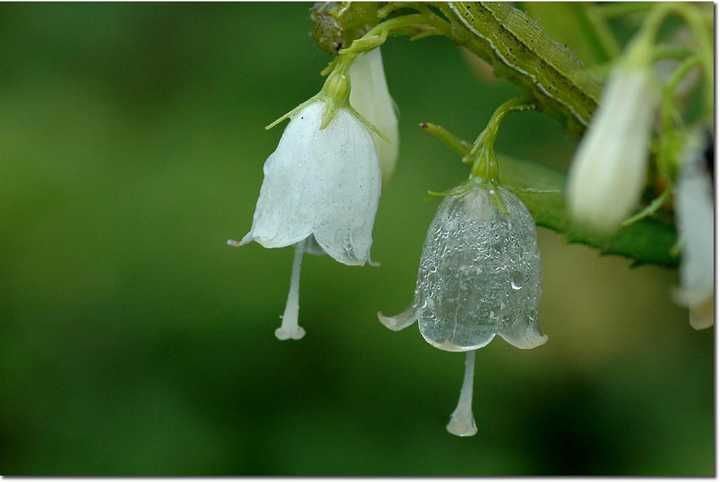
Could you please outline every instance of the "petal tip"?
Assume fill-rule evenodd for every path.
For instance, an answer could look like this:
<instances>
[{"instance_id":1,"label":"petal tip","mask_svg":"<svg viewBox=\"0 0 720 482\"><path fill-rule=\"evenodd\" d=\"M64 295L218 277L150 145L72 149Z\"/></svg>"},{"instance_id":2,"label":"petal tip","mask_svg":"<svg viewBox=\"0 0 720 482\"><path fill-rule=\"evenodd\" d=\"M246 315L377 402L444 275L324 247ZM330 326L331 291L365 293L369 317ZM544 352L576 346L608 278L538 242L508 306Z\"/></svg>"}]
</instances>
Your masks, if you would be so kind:
<instances>
[{"instance_id":1,"label":"petal tip","mask_svg":"<svg viewBox=\"0 0 720 482\"><path fill-rule=\"evenodd\" d=\"M226 245L230 247L240 247L246 245L255 240L251 230L251 232L248 233L239 241L233 239L229 239L226 241Z\"/></svg>"},{"instance_id":2,"label":"petal tip","mask_svg":"<svg viewBox=\"0 0 720 482\"><path fill-rule=\"evenodd\" d=\"M393 331L399 331L409 326L416 321L415 314L411 308L395 316L386 316L380 311L377 312L377 318L385 327Z\"/></svg>"}]
</instances>

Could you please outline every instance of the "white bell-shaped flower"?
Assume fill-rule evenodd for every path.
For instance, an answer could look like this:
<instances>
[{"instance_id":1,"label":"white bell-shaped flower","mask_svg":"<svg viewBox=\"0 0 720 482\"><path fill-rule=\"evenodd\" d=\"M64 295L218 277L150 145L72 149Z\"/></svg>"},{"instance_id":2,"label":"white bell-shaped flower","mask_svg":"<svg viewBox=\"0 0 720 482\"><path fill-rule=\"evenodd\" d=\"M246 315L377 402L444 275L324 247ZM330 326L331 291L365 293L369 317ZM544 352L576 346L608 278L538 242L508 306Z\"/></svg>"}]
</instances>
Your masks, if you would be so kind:
<instances>
[{"instance_id":1,"label":"white bell-shaped flower","mask_svg":"<svg viewBox=\"0 0 720 482\"><path fill-rule=\"evenodd\" d=\"M567 194L570 213L576 222L602 233L609 233L617 229L632 212L640 198L645 181L650 137L659 97L650 69L635 65L621 64L611 75L603 94L601 102L577 151L570 170Z\"/></svg>"},{"instance_id":2,"label":"white bell-shaped flower","mask_svg":"<svg viewBox=\"0 0 720 482\"><path fill-rule=\"evenodd\" d=\"M381 132L385 139L373 134L374 141L377 149L383 180L387 181L394 171L398 155L399 143L398 122L395 110L395 105L391 97L387 86L380 46L368 52L361 55L352 63L349 73L352 87L350 95L350 103L358 112Z\"/></svg>"},{"instance_id":3,"label":"white bell-shaped flower","mask_svg":"<svg viewBox=\"0 0 720 482\"><path fill-rule=\"evenodd\" d=\"M487 345L498 335L518 348L531 349L544 344L547 340L538 327L538 305L541 293L541 266L534 220L524 205L515 195L503 188L485 185L474 177L467 186L447 196L441 204L427 234L418 272L414 300L411 306L401 314L391 317L378 313L379 320L387 327L396 331L405 328L418 321L420 332L426 341L437 348L454 352L466 352L465 375L458 404L447 427L450 433L460 436L473 436L477 431L472 411L474 351Z\"/></svg>"},{"instance_id":4,"label":"white bell-shaped flower","mask_svg":"<svg viewBox=\"0 0 720 482\"><path fill-rule=\"evenodd\" d=\"M714 306L713 302L714 290L714 218L712 186L710 176L704 164L704 136L695 132L690 138L685 151L681 174L676 189L677 214L676 219L682 247L682 260L680 268L681 287L676 294L678 302L690 308L690 325L696 329L703 329L712 326L714 322Z\"/></svg>"},{"instance_id":5,"label":"white bell-shaped flower","mask_svg":"<svg viewBox=\"0 0 720 482\"><path fill-rule=\"evenodd\" d=\"M338 262L348 265L363 265L369 261L373 226L381 189L381 178L377 155L370 131L348 108L337 108L328 125L321 129L326 102L319 98L293 112L277 148L264 163L264 178L255 210L251 230L240 242L228 241L232 246L243 245L255 241L267 248L277 248L295 245L296 250L287 305L280 328L275 333L279 339L301 339L305 332L298 324L298 300L300 267L304 251L326 253Z\"/></svg>"}]
</instances>

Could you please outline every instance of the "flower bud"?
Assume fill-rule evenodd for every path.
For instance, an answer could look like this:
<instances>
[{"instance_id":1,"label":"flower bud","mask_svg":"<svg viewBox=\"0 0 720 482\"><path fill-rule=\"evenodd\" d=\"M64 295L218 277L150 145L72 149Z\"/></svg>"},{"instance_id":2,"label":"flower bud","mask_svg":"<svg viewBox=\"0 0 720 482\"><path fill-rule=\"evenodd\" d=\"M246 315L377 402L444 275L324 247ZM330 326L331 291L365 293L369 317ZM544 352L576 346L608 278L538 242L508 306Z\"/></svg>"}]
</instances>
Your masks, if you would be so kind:
<instances>
[{"instance_id":1,"label":"flower bud","mask_svg":"<svg viewBox=\"0 0 720 482\"><path fill-rule=\"evenodd\" d=\"M390 95L386 81L380 46L356 58L350 68L350 75L352 86L350 97L350 104L355 109L382 133L385 139L373 133L373 138L377 149L383 180L386 181L392 176L398 155L399 143L398 123L394 103Z\"/></svg>"},{"instance_id":2,"label":"flower bud","mask_svg":"<svg viewBox=\"0 0 720 482\"><path fill-rule=\"evenodd\" d=\"M708 142L712 150L713 139L710 135L706 137L696 131L690 136L685 149L684 159L676 190L677 211L676 221L682 247L682 262L680 268L681 287L677 293L677 302L690 308L690 323L693 328L700 329L708 328L714 324L714 273L713 236L714 228L712 183L710 176L704 164L703 152Z\"/></svg>"},{"instance_id":3,"label":"flower bud","mask_svg":"<svg viewBox=\"0 0 720 482\"><path fill-rule=\"evenodd\" d=\"M570 214L576 222L601 233L612 233L630 215L640 198L645 181L649 148L649 141L659 97L653 84L650 70L639 66L622 64L612 74L604 91L601 103L577 151L570 171L567 193Z\"/></svg>"}]
</instances>

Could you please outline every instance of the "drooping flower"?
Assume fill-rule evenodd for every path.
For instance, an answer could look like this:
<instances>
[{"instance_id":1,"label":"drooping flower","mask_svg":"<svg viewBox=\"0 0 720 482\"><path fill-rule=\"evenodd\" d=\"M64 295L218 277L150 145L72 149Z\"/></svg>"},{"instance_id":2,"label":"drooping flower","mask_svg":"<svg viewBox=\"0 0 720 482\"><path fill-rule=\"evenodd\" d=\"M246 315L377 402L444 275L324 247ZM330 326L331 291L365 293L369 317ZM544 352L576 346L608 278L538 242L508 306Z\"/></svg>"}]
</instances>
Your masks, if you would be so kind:
<instances>
[{"instance_id":1,"label":"drooping flower","mask_svg":"<svg viewBox=\"0 0 720 482\"><path fill-rule=\"evenodd\" d=\"M371 133L352 111L341 103L334 104L320 96L290 114L290 120L275 151L267 159L263 167L264 178L255 210L251 230L240 242L228 241L231 246L240 246L255 241L267 248L295 247L289 295L281 326L274 334L281 340L302 338L306 332L298 325L300 268L304 252L326 253L338 262L348 265L362 265L369 261L373 226L381 189L381 178L378 160ZM327 126L322 127L329 108L334 110Z\"/></svg>"},{"instance_id":2,"label":"drooping flower","mask_svg":"<svg viewBox=\"0 0 720 482\"><path fill-rule=\"evenodd\" d=\"M712 147L712 138L708 139L696 131L689 137L685 150L681 174L676 189L677 213L676 220L682 246L682 262L680 268L681 287L676 294L678 302L690 308L690 325L696 329L703 329L712 326L714 322L714 261L713 248L714 218L712 186L710 176L704 164L704 153L707 142Z\"/></svg>"},{"instance_id":3,"label":"drooping flower","mask_svg":"<svg viewBox=\"0 0 720 482\"><path fill-rule=\"evenodd\" d=\"M577 151L570 170L567 194L570 213L575 221L599 232L609 233L617 229L630 214L640 199L645 181L650 137L659 97L650 69L641 64L623 62L612 72L602 96L602 100Z\"/></svg>"},{"instance_id":4,"label":"drooping flower","mask_svg":"<svg viewBox=\"0 0 720 482\"><path fill-rule=\"evenodd\" d=\"M476 432L471 406L473 351L486 346L498 335L517 348L530 349L543 345L547 340L538 327L538 307L541 291L541 266L534 221L527 209L515 195L501 187L485 185L475 177L467 185L448 195L441 204L427 234L418 271L414 300L409 308L397 316L388 316L378 313L379 320L391 330L399 331L418 321L420 333L427 342L440 349L453 352L467 352L466 374L460 399L447 430L456 435L469 436Z\"/></svg>"},{"instance_id":5,"label":"drooping flower","mask_svg":"<svg viewBox=\"0 0 720 482\"><path fill-rule=\"evenodd\" d=\"M350 95L350 104L384 135L385 140L373 133L374 141L377 149L383 180L387 181L394 171L398 155L399 143L398 123L394 103L390 95L386 80L380 46L356 58L350 68L349 74L352 87Z\"/></svg>"}]
</instances>

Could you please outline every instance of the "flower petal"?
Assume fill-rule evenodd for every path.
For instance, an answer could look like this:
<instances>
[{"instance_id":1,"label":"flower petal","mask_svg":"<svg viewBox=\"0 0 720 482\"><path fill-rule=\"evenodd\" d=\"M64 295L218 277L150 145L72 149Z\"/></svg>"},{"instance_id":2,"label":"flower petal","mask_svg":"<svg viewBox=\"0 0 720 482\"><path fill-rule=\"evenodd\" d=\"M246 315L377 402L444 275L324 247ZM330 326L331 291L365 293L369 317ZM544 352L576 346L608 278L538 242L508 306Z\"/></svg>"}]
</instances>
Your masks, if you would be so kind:
<instances>
[{"instance_id":1,"label":"flower petal","mask_svg":"<svg viewBox=\"0 0 720 482\"><path fill-rule=\"evenodd\" d=\"M311 208L315 213L313 232L318 243L326 253L339 262L349 265L362 265L368 261L372 239L372 231L380 194L380 174L377 157L371 135L361 122L345 109L340 109L326 129L314 133L317 161L311 182L321 186Z\"/></svg>"},{"instance_id":2,"label":"flower petal","mask_svg":"<svg viewBox=\"0 0 720 482\"><path fill-rule=\"evenodd\" d=\"M377 316L380 322L389 329L395 331L399 331L406 328L416 322L417 318L414 305L412 305L399 314L394 316L387 316L378 311Z\"/></svg>"},{"instance_id":3,"label":"flower petal","mask_svg":"<svg viewBox=\"0 0 720 482\"><path fill-rule=\"evenodd\" d=\"M419 325L422 336L433 346L448 351L462 351L473 350L486 346L495 336L500 313L499 306L507 290L507 274L500 269L505 261L496 255L507 235L508 220L498 214L485 189L472 189L462 197L447 196L442 202L427 234L418 275L416 302Z\"/></svg>"},{"instance_id":4,"label":"flower petal","mask_svg":"<svg viewBox=\"0 0 720 482\"><path fill-rule=\"evenodd\" d=\"M510 278L506 281L508 295L500 309L501 313L498 329L500 336L515 347L523 349L531 349L544 344L547 340L538 327L538 307L541 294L541 265L534 220L522 202L511 192L501 189L504 202L507 208L511 223L507 238L503 247L503 257L506 261L506 271Z\"/></svg>"},{"instance_id":5,"label":"flower petal","mask_svg":"<svg viewBox=\"0 0 720 482\"><path fill-rule=\"evenodd\" d=\"M350 103L356 110L380 131L388 140L384 140L373 133L373 139L377 149L382 177L385 182L390 178L395 168L399 145L399 135L394 103L390 95L386 81L380 47L379 47L358 57L351 66L350 71L351 88Z\"/></svg>"},{"instance_id":6,"label":"flower petal","mask_svg":"<svg viewBox=\"0 0 720 482\"><path fill-rule=\"evenodd\" d=\"M639 201L646 174L649 142L655 112L659 97L653 84L650 70L630 67L623 65L612 74L603 93L601 104L596 112L575 156L569 175L568 188L568 202L572 216L578 222L600 232L612 232L626 219Z\"/></svg>"},{"instance_id":7,"label":"flower petal","mask_svg":"<svg viewBox=\"0 0 720 482\"><path fill-rule=\"evenodd\" d=\"M311 233L316 214L315 208L321 187L315 180L321 165L318 161L316 139L324 104L319 101L310 104L295 115L286 128L276 149L268 158L263 168L264 179L253 217L253 223L249 237L267 248L283 247L295 244L308 237Z\"/></svg>"},{"instance_id":8,"label":"flower petal","mask_svg":"<svg viewBox=\"0 0 720 482\"><path fill-rule=\"evenodd\" d=\"M713 311L707 309L707 303L712 304L714 285L714 256L713 252L714 216L712 188L710 174L704 169L702 154L704 147L701 134L695 133L690 138L676 191L677 209L676 221L682 245L682 262L680 268L681 287L677 293L678 302L691 308L691 323L697 330L711 326L714 320Z\"/></svg>"}]
</instances>

